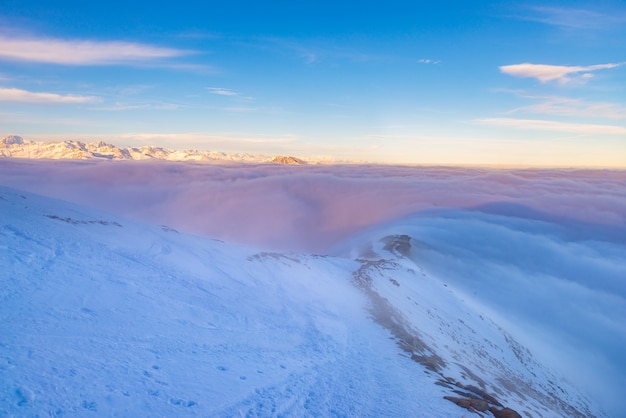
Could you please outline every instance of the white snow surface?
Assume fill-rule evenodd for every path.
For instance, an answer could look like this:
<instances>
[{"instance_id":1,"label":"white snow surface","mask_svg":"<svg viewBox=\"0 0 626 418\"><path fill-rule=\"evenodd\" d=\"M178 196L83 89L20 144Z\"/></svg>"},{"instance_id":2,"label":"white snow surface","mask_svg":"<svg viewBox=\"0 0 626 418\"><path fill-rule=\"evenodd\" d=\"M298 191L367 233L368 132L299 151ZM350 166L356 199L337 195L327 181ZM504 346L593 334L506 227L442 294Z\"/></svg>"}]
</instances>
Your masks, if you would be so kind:
<instances>
[{"instance_id":1,"label":"white snow surface","mask_svg":"<svg viewBox=\"0 0 626 418\"><path fill-rule=\"evenodd\" d=\"M337 256L265 251L178 232L169 227L144 224L99 211L5 187L0 188L0 416L255 416L448 417L477 416L442 397L493 395L499 403L529 417L605 416L599 406L540 362L516 337L494 305L468 296L468 287L456 278L459 270L435 269L432 255L415 235L421 232L414 222L382 226L346 242Z\"/></svg>"}]
</instances>

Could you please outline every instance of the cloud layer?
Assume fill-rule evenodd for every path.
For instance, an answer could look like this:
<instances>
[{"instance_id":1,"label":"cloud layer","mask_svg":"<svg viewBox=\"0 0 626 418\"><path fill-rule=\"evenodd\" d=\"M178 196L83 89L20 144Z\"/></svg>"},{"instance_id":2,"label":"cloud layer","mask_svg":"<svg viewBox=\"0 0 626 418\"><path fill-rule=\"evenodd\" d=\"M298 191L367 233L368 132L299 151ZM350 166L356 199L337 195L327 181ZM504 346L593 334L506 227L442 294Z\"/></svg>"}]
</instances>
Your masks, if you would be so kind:
<instances>
[{"instance_id":1,"label":"cloud layer","mask_svg":"<svg viewBox=\"0 0 626 418\"><path fill-rule=\"evenodd\" d=\"M0 183L157 223L163 223L186 231L249 244L323 251L360 230L419 211L434 208L471 208L496 202L514 203L547 213L554 217L620 228L625 226L626 202L625 197L626 172L605 170L495 170L462 168L363 166L304 166L296 167L265 165L191 165L171 163L135 163L53 162L3 160L0 166Z\"/></svg>"}]
</instances>

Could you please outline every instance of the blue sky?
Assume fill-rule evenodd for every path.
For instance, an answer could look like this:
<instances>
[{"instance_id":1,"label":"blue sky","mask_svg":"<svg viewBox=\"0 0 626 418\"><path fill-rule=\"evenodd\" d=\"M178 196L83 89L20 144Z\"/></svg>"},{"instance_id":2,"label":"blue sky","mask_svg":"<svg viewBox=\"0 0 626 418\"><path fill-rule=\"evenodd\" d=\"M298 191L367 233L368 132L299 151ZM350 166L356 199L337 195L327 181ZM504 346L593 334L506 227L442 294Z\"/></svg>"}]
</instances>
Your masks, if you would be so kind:
<instances>
[{"instance_id":1,"label":"blue sky","mask_svg":"<svg viewBox=\"0 0 626 418\"><path fill-rule=\"evenodd\" d=\"M166 8L146 2L23 1L3 0L0 11L0 135L17 134L33 140L102 140L119 145L155 145L183 148L417 164L479 164L626 167L626 5L620 1L515 2L492 1L388 2L178 2Z\"/></svg>"}]
</instances>

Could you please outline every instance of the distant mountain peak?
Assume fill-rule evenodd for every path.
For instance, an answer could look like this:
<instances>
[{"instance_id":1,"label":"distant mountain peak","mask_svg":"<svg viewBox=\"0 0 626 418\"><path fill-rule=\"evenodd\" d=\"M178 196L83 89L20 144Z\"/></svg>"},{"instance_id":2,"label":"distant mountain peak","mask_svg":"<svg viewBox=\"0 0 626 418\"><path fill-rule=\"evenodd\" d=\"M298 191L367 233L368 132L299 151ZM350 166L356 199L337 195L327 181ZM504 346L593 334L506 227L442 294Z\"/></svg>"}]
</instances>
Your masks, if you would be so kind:
<instances>
[{"instance_id":1,"label":"distant mountain peak","mask_svg":"<svg viewBox=\"0 0 626 418\"><path fill-rule=\"evenodd\" d=\"M1 140L1 143L5 145L20 145L24 144L24 140L22 137L15 135L9 135Z\"/></svg>"},{"instance_id":2,"label":"distant mountain peak","mask_svg":"<svg viewBox=\"0 0 626 418\"><path fill-rule=\"evenodd\" d=\"M84 159L103 160L146 160L150 159L172 161L216 162L221 161L261 163L296 164L306 164L305 160L292 156L282 156L270 157L263 155L243 153L228 153L217 151L185 150L176 150L155 146L149 146L121 148L103 141L96 141L86 142L71 140L48 142L36 142L25 140L21 136L10 135L0 141L0 157L13 158L42 159Z\"/></svg>"},{"instance_id":3,"label":"distant mountain peak","mask_svg":"<svg viewBox=\"0 0 626 418\"><path fill-rule=\"evenodd\" d=\"M307 164L307 162L299 158L291 156L276 156L270 161L273 163L291 165L302 165Z\"/></svg>"}]
</instances>

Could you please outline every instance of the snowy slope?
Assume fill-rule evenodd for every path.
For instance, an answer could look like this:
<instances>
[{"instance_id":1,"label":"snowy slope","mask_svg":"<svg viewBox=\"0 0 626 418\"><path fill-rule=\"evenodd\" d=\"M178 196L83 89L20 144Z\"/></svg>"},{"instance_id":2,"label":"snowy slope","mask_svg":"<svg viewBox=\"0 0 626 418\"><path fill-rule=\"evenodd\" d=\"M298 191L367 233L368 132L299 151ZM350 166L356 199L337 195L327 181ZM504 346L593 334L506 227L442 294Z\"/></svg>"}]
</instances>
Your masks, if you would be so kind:
<instances>
[{"instance_id":1,"label":"snowy slope","mask_svg":"<svg viewBox=\"0 0 626 418\"><path fill-rule=\"evenodd\" d=\"M338 257L266 252L179 233L170 228L144 225L67 203L1 187L0 192L0 416L407 416L434 417L492 416L508 406L526 417L603 416L599 408L533 358L532 354L498 324L498 318L476 304L466 303L461 291L420 267L415 237L381 231L363 237ZM472 412L454 404L470 405Z\"/></svg>"}]
</instances>

